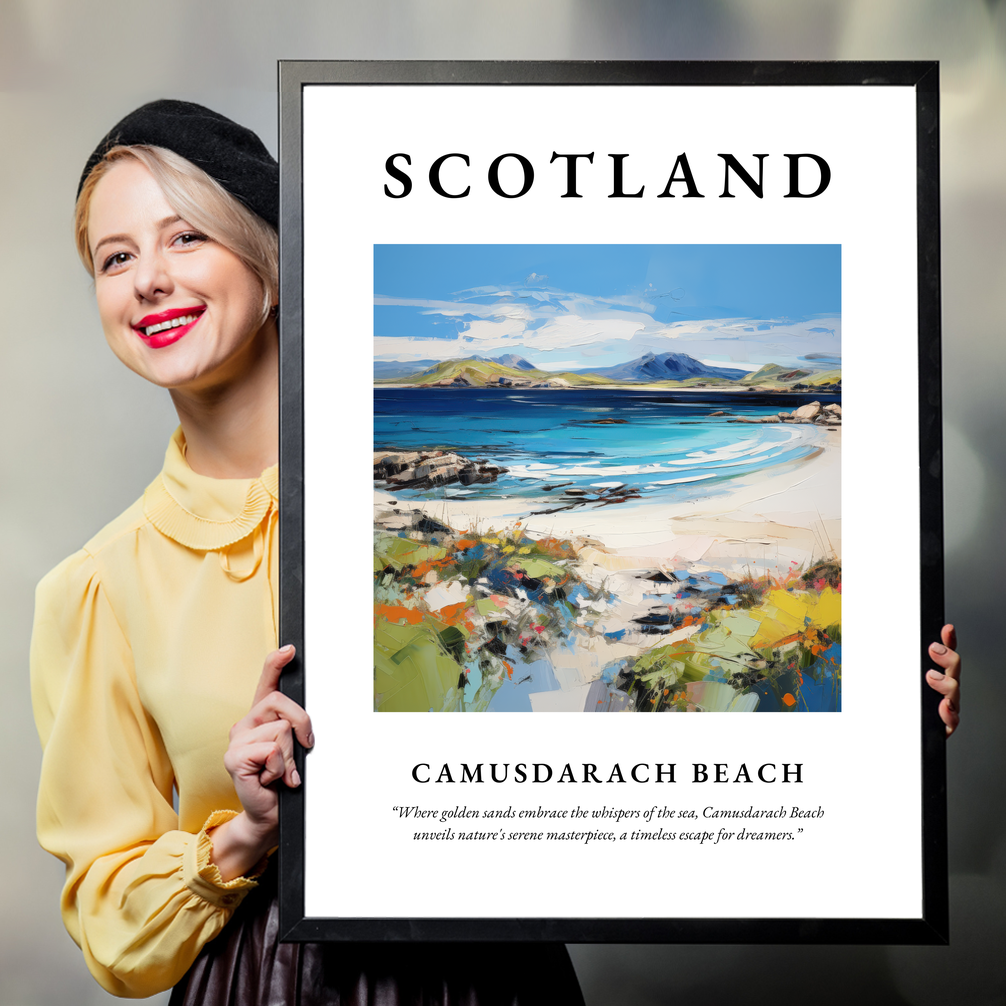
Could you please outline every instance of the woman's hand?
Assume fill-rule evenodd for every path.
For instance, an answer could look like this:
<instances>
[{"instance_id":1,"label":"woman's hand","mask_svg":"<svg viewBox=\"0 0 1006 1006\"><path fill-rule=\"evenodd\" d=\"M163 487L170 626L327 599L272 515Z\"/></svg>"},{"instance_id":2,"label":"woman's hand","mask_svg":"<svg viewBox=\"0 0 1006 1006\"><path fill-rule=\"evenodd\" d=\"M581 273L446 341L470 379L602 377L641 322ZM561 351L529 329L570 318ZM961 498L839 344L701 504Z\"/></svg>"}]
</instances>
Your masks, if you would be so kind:
<instances>
[{"instance_id":1,"label":"woman's hand","mask_svg":"<svg viewBox=\"0 0 1006 1006\"><path fill-rule=\"evenodd\" d=\"M939 714L945 725L948 738L959 725L961 657L956 651L957 643L955 628L949 624L944 626L941 632L941 643L932 643L929 648L929 655L944 671L932 669L927 672L927 683L936 691L944 696L939 705Z\"/></svg>"},{"instance_id":2,"label":"woman's hand","mask_svg":"<svg viewBox=\"0 0 1006 1006\"><path fill-rule=\"evenodd\" d=\"M283 669L296 654L293 645L269 653L249 713L232 727L224 764L230 774L243 809L242 813L209 833L213 848L211 857L225 881L244 874L254 867L278 841L278 791L273 784L282 779L286 786L297 788L301 781L294 762L293 735L306 747L313 747L314 741L310 718L303 708L278 690L278 682Z\"/></svg>"}]
</instances>

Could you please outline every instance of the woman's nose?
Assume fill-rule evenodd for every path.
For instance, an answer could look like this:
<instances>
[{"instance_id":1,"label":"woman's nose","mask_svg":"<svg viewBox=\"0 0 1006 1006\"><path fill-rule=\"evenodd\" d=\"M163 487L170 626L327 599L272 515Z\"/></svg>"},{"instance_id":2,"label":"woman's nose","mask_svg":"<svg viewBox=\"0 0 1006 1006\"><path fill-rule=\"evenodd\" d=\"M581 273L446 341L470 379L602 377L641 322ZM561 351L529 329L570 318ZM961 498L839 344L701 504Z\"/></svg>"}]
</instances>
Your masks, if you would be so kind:
<instances>
[{"instance_id":1,"label":"woman's nose","mask_svg":"<svg viewBox=\"0 0 1006 1006\"><path fill-rule=\"evenodd\" d=\"M169 265L164 255L158 249L139 256L134 272L134 287L137 299L141 301L155 301L173 292L173 282L170 275Z\"/></svg>"}]
</instances>

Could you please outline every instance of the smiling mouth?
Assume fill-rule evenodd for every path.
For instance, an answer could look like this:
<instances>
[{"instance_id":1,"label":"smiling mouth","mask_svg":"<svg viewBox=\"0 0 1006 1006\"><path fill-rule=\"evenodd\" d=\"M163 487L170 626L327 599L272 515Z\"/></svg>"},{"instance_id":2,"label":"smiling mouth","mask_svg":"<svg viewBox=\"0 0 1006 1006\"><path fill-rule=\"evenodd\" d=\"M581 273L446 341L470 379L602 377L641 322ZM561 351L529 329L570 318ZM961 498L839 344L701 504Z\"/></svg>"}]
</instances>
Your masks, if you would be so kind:
<instances>
[{"instance_id":1,"label":"smiling mouth","mask_svg":"<svg viewBox=\"0 0 1006 1006\"><path fill-rule=\"evenodd\" d=\"M148 339L157 334L192 324L200 317L204 309L198 309L175 315L145 326L141 325L134 326L134 330L143 337Z\"/></svg>"}]
</instances>

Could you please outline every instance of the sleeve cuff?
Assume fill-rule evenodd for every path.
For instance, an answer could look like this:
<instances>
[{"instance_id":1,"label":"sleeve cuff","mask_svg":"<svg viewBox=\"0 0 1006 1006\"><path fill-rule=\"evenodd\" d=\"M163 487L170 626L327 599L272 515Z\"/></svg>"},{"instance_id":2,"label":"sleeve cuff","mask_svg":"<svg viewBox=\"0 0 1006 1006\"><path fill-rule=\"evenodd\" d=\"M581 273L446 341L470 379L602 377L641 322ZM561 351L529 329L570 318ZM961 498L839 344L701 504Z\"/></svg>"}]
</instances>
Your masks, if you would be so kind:
<instances>
[{"instance_id":1,"label":"sleeve cuff","mask_svg":"<svg viewBox=\"0 0 1006 1006\"><path fill-rule=\"evenodd\" d=\"M224 881L217 866L211 862L212 844L208 831L236 817L239 812L232 810L213 811L198 834L186 845L183 858L183 877L187 887L200 897L220 908L232 910L241 903L248 891L258 886L255 878L261 875L268 864L268 856L264 857L248 875Z\"/></svg>"}]
</instances>

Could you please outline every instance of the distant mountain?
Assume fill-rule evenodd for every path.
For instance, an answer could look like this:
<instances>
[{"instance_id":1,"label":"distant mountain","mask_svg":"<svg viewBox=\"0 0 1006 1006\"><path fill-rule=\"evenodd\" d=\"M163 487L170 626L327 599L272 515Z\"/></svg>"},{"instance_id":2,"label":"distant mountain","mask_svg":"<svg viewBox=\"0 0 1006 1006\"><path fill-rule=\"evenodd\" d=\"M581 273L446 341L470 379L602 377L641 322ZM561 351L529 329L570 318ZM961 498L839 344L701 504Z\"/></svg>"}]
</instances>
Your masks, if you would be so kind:
<instances>
[{"instance_id":1,"label":"distant mountain","mask_svg":"<svg viewBox=\"0 0 1006 1006\"><path fill-rule=\"evenodd\" d=\"M419 360L415 361L374 361L374 380L392 380L411 376L419 373L431 367L435 367L439 361L433 360Z\"/></svg>"},{"instance_id":2,"label":"distant mountain","mask_svg":"<svg viewBox=\"0 0 1006 1006\"><path fill-rule=\"evenodd\" d=\"M753 385L764 384L768 382L793 382L809 376L813 372L805 369L789 369L773 364L765 364L758 371L744 375L743 383Z\"/></svg>"},{"instance_id":3,"label":"distant mountain","mask_svg":"<svg viewBox=\"0 0 1006 1006\"><path fill-rule=\"evenodd\" d=\"M721 380L735 381L747 377L747 371L730 368L709 366L685 354L669 353L660 354L647 353L643 357L618 366L605 368L594 368L576 371L583 374L592 374L618 381L653 381L672 380L679 381L691 378L713 378Z\"/></svg>"},{"instance_id":4,"label":"distant mountain","mask_svg":"<svg viewBox=\"0 0 1006 1006\"><path fill-rule=\"evenodd\" d=\"M514 354L506 354L492 359L492 361L513 369L529 371L537 369L525 359Z\"/></svg>"},{"instance_id":5,"label":"distant mountain","mask_svg":"<svg viewBox=\"0 0 1006 1006\"><path fill-rule=\"evenodd\" d=\"M823 371L788 368L769 363L753 373L733 368L709 366L685 354L651 354L615 367L558 372L544 371L533 367L521 357L510 354L494 359L478 356L441 361L385 362L375 363L375 383L406 383L411 386L496 387L544 387L544 382L560 380L573 387L619 384L625 385L666 382L684 387L705 386L703 382L713 381L743 390L758 388L783 391L819 387L826 392L841 386L841 370Z\"/></svg>"}]
</instances>

